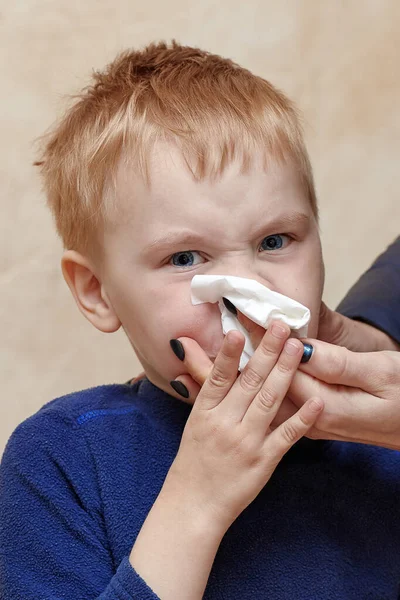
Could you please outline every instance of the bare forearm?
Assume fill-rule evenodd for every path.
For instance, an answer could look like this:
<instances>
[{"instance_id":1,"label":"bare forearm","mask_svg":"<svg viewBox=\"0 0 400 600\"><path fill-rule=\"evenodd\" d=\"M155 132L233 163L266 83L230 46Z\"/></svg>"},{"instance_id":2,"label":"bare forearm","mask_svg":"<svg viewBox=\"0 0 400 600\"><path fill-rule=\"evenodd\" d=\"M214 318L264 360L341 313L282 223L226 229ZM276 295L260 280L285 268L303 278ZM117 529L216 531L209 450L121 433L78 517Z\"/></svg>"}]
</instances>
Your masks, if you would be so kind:
<instances>
[{"instance_id":1,"label":"bare forearm","mask_svg":"<svg viewBox=\"0 0 400 600\"><path fill-rule=\"evenodd\" d=\"M162 600L200 600L203 596L215 556L223 536L224 531L211 525L211 520L207 519L204 513L199 511L181 494L177 495L171 486L165 485L148 515L131 551L130 562L140 576Z\"/></svg>"}]
</instances>

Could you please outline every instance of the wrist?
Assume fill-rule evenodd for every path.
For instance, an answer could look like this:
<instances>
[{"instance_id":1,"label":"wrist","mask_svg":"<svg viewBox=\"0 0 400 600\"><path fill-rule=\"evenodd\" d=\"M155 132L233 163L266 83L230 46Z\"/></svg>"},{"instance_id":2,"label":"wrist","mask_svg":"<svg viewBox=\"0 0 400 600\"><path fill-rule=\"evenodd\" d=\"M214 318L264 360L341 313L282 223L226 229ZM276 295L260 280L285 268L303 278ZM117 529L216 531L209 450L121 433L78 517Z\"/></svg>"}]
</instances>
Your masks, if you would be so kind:
<instances>
[{"instance_id":1,"label":"wrist","mask_svg":"<svg viewBox=\"0 0 400 600\"><path fill-rule=\"evenodd\" d=\"M206 498L201 494L192 489L189 483L189 478L182 475L173 462L157 500L169 507L169 510L176 510L180 517L185 521L195 534L196 532L207 531L210 538L220 541L234 520L229 518L226 514L223 519L220 512L210 498Z\"/></svg>"},{"instance_id":2,"label":"wrist","mask_svg":"<svg viewBox=\"0 0 400 600\"><path fill-rule=\"evenodd\" d=\"M159 597L168 600L174 600L178 597L183 600L200 600L203 596L211 568L223 536L222 531L214 527L206 512L197 510L197 506L192 505L187 495L171 479L166 481L144 522L130 554L130 563L136 571Z\"/></svg>"},{"instance_id":3,"label":"wrist","mask_svg":"<svg viewBox=\"0 0 400 600\"><path fill-rule=\"evenodd\" d=\"M367 339L371 339L371 349L368 351L382 351L386 350L393 351L400 351L400 345L396 342L387 334L383 331L376 327L370 324L363 321L356 320L357 326L367 335Z\"/></svg>"}]
</instances>

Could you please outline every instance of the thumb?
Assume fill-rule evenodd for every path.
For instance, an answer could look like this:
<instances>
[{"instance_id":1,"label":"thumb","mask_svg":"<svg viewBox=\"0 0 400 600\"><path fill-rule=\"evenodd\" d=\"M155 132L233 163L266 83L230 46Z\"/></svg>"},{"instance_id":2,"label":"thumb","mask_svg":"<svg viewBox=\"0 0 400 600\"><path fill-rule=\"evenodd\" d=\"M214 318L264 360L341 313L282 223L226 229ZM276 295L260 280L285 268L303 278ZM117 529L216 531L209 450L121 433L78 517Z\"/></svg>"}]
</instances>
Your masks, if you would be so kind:
<instances>
[{"instance_id":1,"label":"thumb","mask_svg":"<svg viewBox=\"0 0 400 600\"><path fill-rule=\"evenodd\" d=\"M300 364L298 369L323 382L359 388L370 393L376 392L384 387L390 377L393 368L392 361L388 355L397 354L389 352L353 352L344 347L334 345L318 340L301 340L305 343L310 343L314 349L312 356L308 363Z\"/></svg>"},{"instance_id":2,"label":"thumb","mask_svg":"<svg viewBox=\"0 0 400 600\"><path fill-rule=\"evenodd\" d=\"M198 395L203 384L207 378L212 368L213 363L206 353L196 341L191 338L179 337L172 346L173 351L183 364L182 373L174 379L174 384L178 383L183 384L184 388L185 398L189 398L190 402L194 402ZM173 390L177 391L174 385Z\"/></svg>"},{"instance_id":3,"label":"thumb","mask_svg":"<svg viewBox=\"0 0 400 600\"><path fill-rule=\"evenodd\" d=\"M387 336L378 330L371 326L349 318L339 313L328 308L325 303L321 302L319 321L318 339L334 344L345 347L358 352L366 352L374 350L396 349L384 339L379 340L379 338L386 338Z\"/></svg>"},{"instance_id":4,"label":"thumb","mask_svg":"<svg viewBox=\"0 0 400 600\"><path fill-rule=\"evenodd\" d=\"M334 344L347 347L348 331L351 320L332 310L323 302L321 302L319 320L318 339Z\"/></svg>"},{"instance_id":5,"label":"thumb","mask_svg":"<svg viewBox=\"0 0 400 600\"><path fill-rule=\"evenodd\" d=\"M181 359L186 369L186 373L198 384L202 386L212 369L213 363L206 353L194 339L185 337L180 337L178 340L181 344L183 348L183 356Z\"/></svg>"}]
</instances>

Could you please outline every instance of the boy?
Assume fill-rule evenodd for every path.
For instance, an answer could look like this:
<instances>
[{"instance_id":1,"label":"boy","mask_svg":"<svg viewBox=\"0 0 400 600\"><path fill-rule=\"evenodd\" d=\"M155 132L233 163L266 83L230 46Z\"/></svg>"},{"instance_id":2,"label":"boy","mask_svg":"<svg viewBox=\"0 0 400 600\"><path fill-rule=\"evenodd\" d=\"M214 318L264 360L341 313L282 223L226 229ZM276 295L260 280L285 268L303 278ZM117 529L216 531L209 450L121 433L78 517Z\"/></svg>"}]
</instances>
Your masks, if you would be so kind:
<instances>
[{"instance_id":1,"label":"boy","mask_svg":"<svg viewBox=\"0 0 400 600\"><path fill-rule=\"evenodd\" d=\"M242 335L232 332L223 339L217 305L191 306L190 283L195 274L229 274L251 278L306 305L311 310L310 337L316 337L324 275L312 174L296 114L290 102L268 83L224 59L190 48L160 44L119 56L84 93L49 137L41 164L48 200L66 249L62 263L64 276L81 311L100 331L113 332L122 325L147 375L133 384L104 386L54 400L17 428L8 445L2 467L3 572L4 598L199 599L398 598L400 583L400 527L397 516L398 454L364 446L303 440L280 462L285 452L314 424L324 405L317 399L312 400L273 433L269 427L284 399L304 350L299 340L289 340L289 328L276 322L267 332L248 365L237 379L237 369L243 345ZM187 389L175 380L182 371L179 344L173 341L183 336L195 339L215 364L193 407Z\"/></svg>"}]
</instances>

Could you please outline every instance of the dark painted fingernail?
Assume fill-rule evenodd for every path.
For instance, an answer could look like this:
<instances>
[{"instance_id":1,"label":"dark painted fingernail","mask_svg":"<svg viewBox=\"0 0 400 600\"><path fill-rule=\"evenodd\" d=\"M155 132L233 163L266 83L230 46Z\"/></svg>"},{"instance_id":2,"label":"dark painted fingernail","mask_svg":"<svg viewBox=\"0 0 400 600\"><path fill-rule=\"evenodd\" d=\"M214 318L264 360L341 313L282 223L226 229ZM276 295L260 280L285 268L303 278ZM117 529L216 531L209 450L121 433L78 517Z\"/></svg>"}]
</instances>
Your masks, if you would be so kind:
<instances>
[{"instance_id":1,"label":"dark painted fingernail","mask_svg":"<svg viewBox=\"0 0 400 600\"><path fill-rule=\"evenodd\" d=\"M228 311L230 311L233 315L237 316L237 310L233 303L226 298L224 296L222 299L224 304Z\"/></svg>"},{"instance_id":2,"label":"dark painted fingernail","mask_svg":"<svg viewBox=\"0 0 400 600\"><path fill-rule=\"evenodd\" d=\"M179 340L175 339L171 339L170 341L170 345L172 350L179 360L183 361L185 357L185 352L182 344Z\"/></svg>"},{"instance_id":3,"label":"dark painted fingernail","mask_svg":"<svg viewBox=\"0 0 400 600\"><path fill-rule=\"evenodd\" d=\"M313 353L313 351L314 349L312 345L307 343L303 343L304 348L303 353L303 355L301 359L301 363L307 363L310 359Z\"/></svg>"},{"instance_id":4,"label":"dark painted fingernail","mask_svg":"<svg viewBox=\"0 0 400 600\"><path fill-rule=\"evenodd\" d=\"M169 383L174 390L176 392L185 398L189 398L189 392L187 388L182 382L173 380Z\"/></svg>"}]
</instances>

